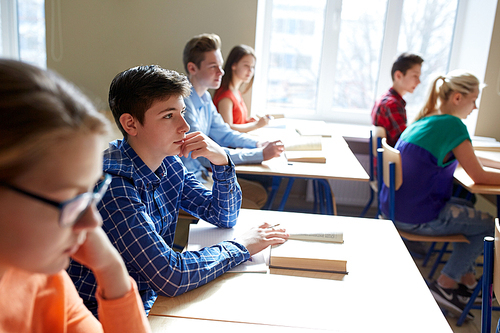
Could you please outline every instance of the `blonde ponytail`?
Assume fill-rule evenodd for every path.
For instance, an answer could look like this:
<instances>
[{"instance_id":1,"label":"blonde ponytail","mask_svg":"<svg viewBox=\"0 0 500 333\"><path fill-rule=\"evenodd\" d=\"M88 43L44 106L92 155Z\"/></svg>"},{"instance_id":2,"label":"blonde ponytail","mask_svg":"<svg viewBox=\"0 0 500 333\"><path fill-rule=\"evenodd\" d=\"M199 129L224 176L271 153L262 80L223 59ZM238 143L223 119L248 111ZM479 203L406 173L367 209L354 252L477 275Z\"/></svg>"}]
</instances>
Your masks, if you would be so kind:
<instances>
[{"instance_id":1,"label":"blonde ponytail","mask_svg":"<svg viewBox=\"0 0 500 333\"><path fill-rule=\"evenodd\" d=\"M443 80L443 84L445 81L445 77L441 76L438 76L433 82L429 90L426 104L424 106L419 112L415 118L414 122L415 121L419 120L436 111L437 109L438 96L439 94L436 87L439 80Z\"/></svg>"},{"instance_id":2,"label":"blonde ponytail","mask_svg":"<svg viewBox=\"0 0 500 333\"><path fill-rule=\"evenodd\" d=\"M417 115L415 121L423 118L433 113L439 109L439 105L438 102L442 103L447 101L453 92L458 92L464 95L466 95L472 92L479 87L479 80L472 74L463 70L455 70L450 72L445 76L438 76L434 81L429 90L427 102ZM439 79L443 81L441 85L438 86Z\"/></svg>"}]
</instances>

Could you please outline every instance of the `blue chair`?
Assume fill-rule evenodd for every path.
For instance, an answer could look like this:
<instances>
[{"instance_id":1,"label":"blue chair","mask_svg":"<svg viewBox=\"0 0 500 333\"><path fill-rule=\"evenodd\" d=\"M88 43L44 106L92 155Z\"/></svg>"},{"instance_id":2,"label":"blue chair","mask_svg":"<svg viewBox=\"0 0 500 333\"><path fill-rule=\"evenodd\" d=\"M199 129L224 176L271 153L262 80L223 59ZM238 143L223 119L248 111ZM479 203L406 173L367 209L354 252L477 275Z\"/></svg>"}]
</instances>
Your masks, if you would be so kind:
<instances>
[{"instance_id":1,"label":"blue chair","mask_svg":"<svg viewBox=\"0 0 500 333\"><path fill-rule=\"evenodd\" d=\"M498 218L495 219L495 237L484 237L484 247L483 274L480 280L462 314L457 321L457 326L461 326L465 319L468 312L472 309L481 309L481 333L491 333L491 310L500 311L500 307L492 307L493 293L494 291L496 295L500 295L500 224ZM482 302L481 306L473 304L480 290L482 290Z\"/></svg>"},{"instance_id":2,"label":"blue chair","mask_svg":"<svg viewBox=\"0 0 500 333\"><path fill-rule=\"evenodd\" d=\"M395 193L401 186L403 182L402 164L400 152L396 149L388 145L384 137L382 140L382 148L377 149L378 157L378 162L379 170L378 174L379 182L379 189L383 181L389 191L389 219L394 222L395 220ZM469 241L465 236L461 234L442 236L427 236L417 235L398 230L399 233L402 238L410 241L429 242L435 245L438 242L442 242L443 245L432 267L430 276L432 277L439 264L443 262L442 258L447 249L449 243L458 242L462 242L469 243ZM426 265L432 253L431 250L429 250L424 261ZM434 250L434 245L430 248Z\"/></svg>"},{"instance_id":3,"label":"blue chair","mask_svg":"<svg viewBox=\"0 0 500 333\"><path fill-rule=\"evenodd\" d=\"M360 217L364 217L371 206L375 197L376 192L377 194L377 212L376 216L378 217L380 214L379 208L380 204L378 197L378 180L376 176L375 169L375 158L377 155L377 149L382 147L381 140L386 137L386 133L384 128L380 126L375 126L370 130L369 145L369 173L370 179L369 183L370 187L370 197L360 216Z\"/></svg>"}]
</instances>

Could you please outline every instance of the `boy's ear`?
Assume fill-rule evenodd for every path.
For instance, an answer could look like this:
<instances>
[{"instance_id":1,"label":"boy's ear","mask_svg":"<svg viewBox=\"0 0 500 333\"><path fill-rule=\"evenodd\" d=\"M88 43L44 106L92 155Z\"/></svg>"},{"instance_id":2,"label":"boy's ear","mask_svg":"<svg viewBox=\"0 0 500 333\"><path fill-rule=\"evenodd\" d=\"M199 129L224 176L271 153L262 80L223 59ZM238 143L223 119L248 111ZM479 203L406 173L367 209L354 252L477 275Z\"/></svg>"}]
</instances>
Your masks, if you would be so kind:
<instances>
[{"instance_id":1,"label":"boy's ear","mask_svg":"<svg viewBox=\"0 0 500 333\"><path fill-rule=\"evenodd\" d=\"M128 113L125 113L120 116L119 120L122 127L128 135L132 136L136 136L137 134L137 130L138 122L132 115Z\"/></svg>"},{"instance_id":2,"label":"boy's ear","mask_svg":"<svg viewBox=\"0 0 500 333\"><path fill-rule=\"evenodd\" d=\"M191 75L194 75L197 71L198 69L196 65L192 62L188 62L187 67L189 73L187 74Z\"/></svg>"},{"instance_id":3,"label":"boy's ear","mask_svg":"<svg viewBox=\"0 0 500 333\"><path fill-rule=\"evenodd\" d=\"M396 70L394 73L394 81L398 80L398 81L402 79L404 76L404 75L400 70Z\"/></svg>"}]
</instances>

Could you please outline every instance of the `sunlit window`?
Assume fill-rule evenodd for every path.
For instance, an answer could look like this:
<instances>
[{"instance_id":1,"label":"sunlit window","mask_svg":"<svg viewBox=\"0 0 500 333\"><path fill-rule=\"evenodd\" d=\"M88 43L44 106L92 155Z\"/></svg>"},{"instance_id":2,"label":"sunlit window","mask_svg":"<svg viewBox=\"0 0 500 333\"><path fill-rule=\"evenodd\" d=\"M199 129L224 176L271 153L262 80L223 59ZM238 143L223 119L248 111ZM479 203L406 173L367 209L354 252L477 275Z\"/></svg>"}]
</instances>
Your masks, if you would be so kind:
<instances>
[{"instance_id":1,"label":"sunlit window","mask_svg":"<svg viewBox=\"0 0 500 333\"><path fill-rule=\"evenodd\" d=\"M369 124L369 114L378 95L391 87L390 66L399 53L406 51L420 54L424 59L421 80L425 82L430 73L447 73L458 5L457 0L414 0L408 1L368 0L267 0L264 20L270 28L263 31L263 54L259 54L257 80L254 89L258 95L253 98L258 106L270 113L281 113L293 117ZM426 88L420 85L413 94L405 95L410 113L422 106Z\"/></svg>"},{"instance_id":2,"label":"sunlit window","mask_svg":"<svg viewBox=\"0 0 500 333\"><path fill-rule=\"evenodd\" d=\"M448 68L452 43L457 5L457 0L437 1L420 0L416 1L404 1L402 18L398 44L398 51L399 53L409 50L422 54L425 62L422 71L421 81L427 83L430 75L437 73L444 73L448 72ZM408 104L408 114L414 115L423 104L427 91L425 84L419 86L414 93L405 95L405 99Z\"/></svg>"},{"instance_id":3,"label":"sunlit window","mask_svg":"<svg viewBox=\"0 0 500 333\"><path fill-rule=\"evenodd\" d=\"M20 1L12 0L0 0L0 33L1 37L0 48L0 54L5 57L21 60L46 69L45 19L44 0L24 0Z\"/></svg>"}]
</instances>

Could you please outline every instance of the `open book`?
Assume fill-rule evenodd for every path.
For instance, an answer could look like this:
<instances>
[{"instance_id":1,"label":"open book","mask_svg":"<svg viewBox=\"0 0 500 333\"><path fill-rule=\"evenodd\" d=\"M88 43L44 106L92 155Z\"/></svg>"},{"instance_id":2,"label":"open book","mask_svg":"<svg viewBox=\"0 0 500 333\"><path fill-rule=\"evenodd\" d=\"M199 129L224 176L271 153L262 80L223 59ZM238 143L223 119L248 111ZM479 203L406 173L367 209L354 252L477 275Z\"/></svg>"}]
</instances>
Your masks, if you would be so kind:
<instances>
[{"instance_id":1,"label":"open book","mask_svg":"<svg viewBox=\"0 0 500 333\"><path fill-rule=\"evenodd\" d=\"M318 242L339 243L344 243L343 237L343 233L339 231L322 232L316 231L317 232L311 231L303 231L301 232L293 233L289 233L289 239L292 240L315 241Z\"/></svg>"},{"instance_id":2,"label":"open book","mask_svg":"<svg viewBox=\"0 0 500 333\"><path fill-rule=\"evenodd\" d=\"M347 274L347 261L343 244L334 244L336 243L308 241L290 239L283 244L278 245L271 247L270 262L270 268L295 270L302 271L307 271L331 273L338 273Z\"/></svg>"},{"instance_id":3,"label":"open book","mask_svg":"<svg viewBox=\"0 0 500 333\"><path fill-rule=\"evenodd\" d=\"M322 142L320 136L303 136L291 138L284 140L285 151L322 151Z\"/></svg>"},{"instance_id":4,"label":"open book","mask_svg":"<svg viewBox=\"0 0 500 333\"><path fill-rule=\"evenodd\" d=\"M321 138L320 136L307 136L305 137L295 137L284 141L285 147L285 154L287 161L292 162L298 162L321 163L326 163L326 156L322 149L323 148Z\"/></svg>"}]
</instances>

